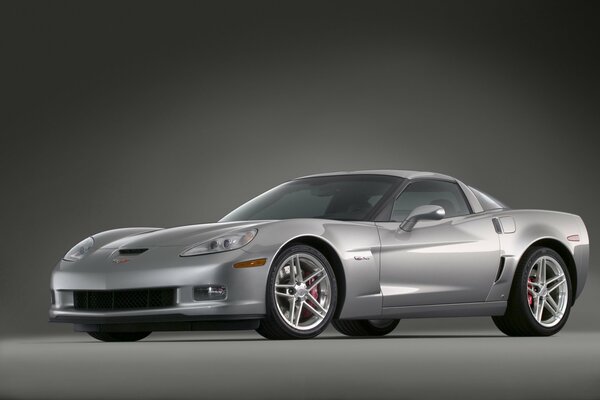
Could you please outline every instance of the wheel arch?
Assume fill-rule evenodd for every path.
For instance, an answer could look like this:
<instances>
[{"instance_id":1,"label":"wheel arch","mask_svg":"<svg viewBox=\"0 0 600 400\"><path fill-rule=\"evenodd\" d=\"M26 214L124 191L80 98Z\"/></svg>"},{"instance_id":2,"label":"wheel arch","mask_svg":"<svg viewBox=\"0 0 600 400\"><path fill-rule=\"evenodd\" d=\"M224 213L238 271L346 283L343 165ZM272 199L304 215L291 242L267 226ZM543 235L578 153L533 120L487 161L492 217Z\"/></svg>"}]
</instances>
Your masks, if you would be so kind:
<instances>
[{"instance_id":1,"label":"wheel arch","mask_svg":"<svg viewBox=\"0 0 600 400\"><path fill-rule=\"evenodd\" d=\"M334 272L337 286L337 303L334 318L338 318L343 308L346 295L346 280L343 265L340 256L332 245L324 239L320 237L309 235L304 235L293 238L280 247L273 259L274 259L283 251L292 246L300 244L310 246L316 249L324 255L330 264Z\"/></svg>"},{"instance_id":2,"label":"wheel arch","mask_svg":"<svg viewBox=\"0 0 600 400\"><path fill-rule=\"evenodd\" d=\"M544 247L555 251L559 254L566 264L571 281L572 289L573 293L577 293L578 278L575 260L568 247L558 240L551 238L544 238L535 241L528 246L522 254L519 260L519 264L524 261L523 257L532 247ZM575 296L572 296L573 305L575 302Z\"/></svg>"}]
</instances>

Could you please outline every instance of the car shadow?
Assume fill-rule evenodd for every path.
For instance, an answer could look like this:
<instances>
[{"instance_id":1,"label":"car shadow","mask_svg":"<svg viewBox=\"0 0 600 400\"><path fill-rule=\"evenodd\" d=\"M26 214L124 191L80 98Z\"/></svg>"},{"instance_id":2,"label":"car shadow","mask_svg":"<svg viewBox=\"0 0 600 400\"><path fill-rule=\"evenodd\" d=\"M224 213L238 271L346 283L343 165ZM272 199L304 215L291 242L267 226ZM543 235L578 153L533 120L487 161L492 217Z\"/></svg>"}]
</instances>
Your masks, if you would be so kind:
<instances>
[{"instance_id":1,"label":"car shadow","mask_svg":"<svg viewBox=\"0 0 600 400\"><path fill-rule=\"evenodd\" d=\"M462 339L485 338L508 338L507 336L500 334L445 334L407 335L399 334L401 335L373 336L358 337L338 336L330 336L318 337L307 340L322 341L335 341L358 340L372 340L427 339ZM204 339L200 338L196 339L156 339L148 338L142 342L172 343L177 343L196 342L200 343L205 342L244 342L267 341L269 340L258 336L257 338L208 338Z\"/></svg>"},{"instance_id":2,"label":"car shadow","mask_svg":"<svg viewBox=\"0 0 600 400\"><path fill-rule=\"evenodd\" d=\"M311 339L297 339L300 340L325 341L371 340L406 340L421 339L425 340L442 339L473 339L502 338L509 339L511 338L500 333L481 334L483 333L470 334L466 333L446 334L437 334L394 334L383 336L350 337L341 335L337 336L322 336ZM137 342L113 342L119 344L127 343L131 345L147 343L216 343L221 342L225 343L244 342L253 342L270 341L259 336L255 337L225 337L195 338L154 338L150 337ZM100 341L91 339L89 340L63 340L57 341L49 340L31 341L28 343L37 344L104 344Z\"/></svg>"}]
</instances>

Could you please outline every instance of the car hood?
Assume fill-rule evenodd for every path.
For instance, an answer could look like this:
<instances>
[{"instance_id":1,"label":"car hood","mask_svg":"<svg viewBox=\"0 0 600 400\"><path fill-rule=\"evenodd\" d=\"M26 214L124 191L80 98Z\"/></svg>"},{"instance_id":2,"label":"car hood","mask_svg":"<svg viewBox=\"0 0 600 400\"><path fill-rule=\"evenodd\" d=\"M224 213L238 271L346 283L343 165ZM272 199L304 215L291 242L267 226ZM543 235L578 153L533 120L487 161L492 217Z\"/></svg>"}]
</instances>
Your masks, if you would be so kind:
<instances>
[{"instance_id":1,"label":"car hood","mask_svg":"<svg viewBox=\"0 0 600 400\"><path fill-rule=\"evenodd\" d=\"M155 230L122 238L104 245L103 248L147 248L154 247L187 246L204 242L228 233L240 230L256 228L271 221L245 221L243 222L232 222L201 224L175 227Z\"/></svg>"}]
</instances>

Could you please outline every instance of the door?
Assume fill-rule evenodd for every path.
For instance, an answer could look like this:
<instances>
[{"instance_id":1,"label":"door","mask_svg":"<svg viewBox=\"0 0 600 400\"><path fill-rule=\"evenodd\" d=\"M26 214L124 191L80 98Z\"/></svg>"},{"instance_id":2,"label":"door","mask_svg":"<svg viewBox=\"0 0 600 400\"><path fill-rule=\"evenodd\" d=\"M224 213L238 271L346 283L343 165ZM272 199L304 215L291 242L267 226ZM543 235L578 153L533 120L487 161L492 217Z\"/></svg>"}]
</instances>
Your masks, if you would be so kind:
<instances>
[{"instance_id":1,"label":"door","mask_svg":"<svg viewBox=\"0 0 600 400\"><path fill-rule=\"evenodd\" d=\"M461 188L456 183L432 179L411 182L395 200L390 222L377 222L381 243L381 267L380 278L384 307L464 303L485 301L497 274L500 261L499 239L490 217L486 213L472 214ZM400 230L399 225L416 206L429 204L438 205L444 208L446 215L444 219L435 221L419 221L410 232Z\"/></svg>"}]
</instances>

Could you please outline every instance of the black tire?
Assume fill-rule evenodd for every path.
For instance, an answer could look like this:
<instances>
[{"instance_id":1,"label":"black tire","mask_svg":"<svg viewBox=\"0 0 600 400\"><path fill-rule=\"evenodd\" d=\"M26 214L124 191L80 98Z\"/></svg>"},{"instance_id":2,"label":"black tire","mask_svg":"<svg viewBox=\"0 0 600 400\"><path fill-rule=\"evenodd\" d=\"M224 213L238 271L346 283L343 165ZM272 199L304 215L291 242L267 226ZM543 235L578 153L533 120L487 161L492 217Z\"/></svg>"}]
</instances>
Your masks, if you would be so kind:
<instances>
[{"instance_id":1,"label":"black tire","mask_svg":"<svg viewBox=\"0 0 600 400\"><path fill-rule=\"evenodd\" d=\"M509 336L549 336L553 335L562 329L568 318L572 302L572 287L569 272L563 259L558 253L551 249L543 247L532 247L523 256L515 272L506 310L505 315L492 317L494 323L498 328L502 332ZM568 293L568 297L566 303L566 309L560 321L555 325L551 327L547 327L542 325L536 320L531 311L528 300L527 288L529 273L534 266L537 260L543 256L550 257L557 261L561 268L566 278Z\"/></svg>"},{"instance_id":2,"label":"black tire","mask_svg":"<svg viewBox=\"0 0 600 400\"><path fill-rule=\"evenodd\" d=\"M105 342L131 342L138 341L145 338L151 334L151 332L87 332L90 336L98 340Z\"/></svg>"},{"instance_id":3,"label":"black tire","mask_svg":"<svg viewBox=\"0 0 600 400\"><path fill-rule=\"evenodd\" d=\"M320 252L312 247L304 245L294 245L284 250L275 258L268 276L266 294L266 317L261 321L259 326L256 330L260 335L268 339L278 340L295 339L307 339L315 337L325 330L334 314L337 302L337 286L334 272L327 258ZM274 291L274 287L278 269L282 263L292 255L298 253L308 253L317 259L325 269L330 281L330 304L325 317L319 325L309 330L303 330L295 329L286 322L280 314L277 308Z\"/></svg>"},{"instance_id":4,"label":"black tire","mask_svg":"<svg viewBox=\"0 0 600 400\"><path fill-rule=\"evenodd\" d=\"M348 336L356 336L360 337L371 336L383 336L393 331L397 326L400 321L399 319L389 320L385 324L383 320L375 320L374 321L368 320L347 320L333 319L332 324L338 332Z\"/></svg>"}]
</instances>

